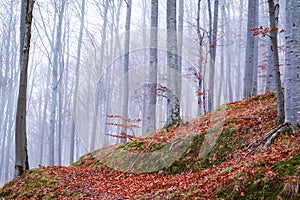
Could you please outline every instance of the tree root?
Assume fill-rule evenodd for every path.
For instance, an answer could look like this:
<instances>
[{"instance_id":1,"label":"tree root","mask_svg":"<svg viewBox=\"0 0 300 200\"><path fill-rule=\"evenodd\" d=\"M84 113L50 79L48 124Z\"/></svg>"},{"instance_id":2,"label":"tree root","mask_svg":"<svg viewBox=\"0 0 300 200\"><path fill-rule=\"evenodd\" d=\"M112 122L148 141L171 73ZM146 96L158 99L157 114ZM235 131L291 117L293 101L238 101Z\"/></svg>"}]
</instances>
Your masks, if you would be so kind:
<instances>
[{"instance_id":1,"label":"tree root","mask_svg":"<svg viewBox=\"0 0 300 200\"><path fill-rule=\"evenodd\" d=\"M288 123L284 123L278 126L273 129L257 140L251 143L248 147L248 149L252 149L251 150L247 152L247 154L242 158L244 159L250 154L254 152L259 145L263 142L266 141L263 147L261 148L265 149L269 147L281 131L282 133L283 127L284 129L287 125L289 129L290 128L290 124Z\"/></svg>"}]
</instances>

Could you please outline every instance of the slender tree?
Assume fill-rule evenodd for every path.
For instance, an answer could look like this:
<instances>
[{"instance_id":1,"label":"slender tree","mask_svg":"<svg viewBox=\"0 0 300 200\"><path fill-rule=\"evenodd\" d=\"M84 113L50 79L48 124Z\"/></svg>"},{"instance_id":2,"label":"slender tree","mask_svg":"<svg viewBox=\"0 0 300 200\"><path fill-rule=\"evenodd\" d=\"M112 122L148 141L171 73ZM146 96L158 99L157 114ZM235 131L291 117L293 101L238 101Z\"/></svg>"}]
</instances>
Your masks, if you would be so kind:
<instances>
[{"instance_id":1,"label":"slender tree","mask_svg":"<svg viewBox=\"0 0 300 200\"><path fill-rule=\"evenodd\" d=\"M284 101L282 90L281 82L280 78L279 61L278 49L277 34L276 20L278 20L278 14L275 13L280 11L279 10L279 4L274 5L274 0L268 0L269 8L269 13L270 27L272 31L270 33L272 47L271 47L273 54L275 74L273 74L274 78L276 91L277 107L277 113L278 121L282 121L284 118L284 104L283 99Z\"/></svg>"},{"instance_id":2,"label":"slender tree","mask_svg":"<svg viewBox=\"0 0 300 200\"><path fill-rule=\"evenodd\" d=\"M179 10L178 15L178 68L179 76L182 76L182 55L183 41L183 37L184 19L184 12L185 8L184 6L184 2L183 0L179 0L178 9ZM182 85L180 80L179 85L179 97L181 97L181 89Z\"/></svg>"},{"instance_id":3,"label":"slender tree","mask_svg":"<svg viewBox=\"0 0 300 200\"><path fill-rule=\"evenodd\" d=\"M79 38L77 46L76 66L75 73L75 84L73 100L73 111L72 122L70 138L70 163L73 163L74 161L74 155L75 135L75 123L77 108L77 97L79 81L79 71L80 67L81 49L82 45L83 31L85 19L85 0L82 0L81 2L80 23Z\"/></svg>"},{"instance_id":4,"label":"slender tree","mask_svg":"<svg viewBox=\"0 0 300 200\"><path fill-rule=\"evenodd\" d=\"M20 30L20 72L19 91L17 109L16 121L15 140L16 141L15 148L15 152L16 156L15 161L15 176L18 176L22 175L24 171L29 169L29 164L27 150L27 145L26 122L26 105L27 97L26 99L27 91L27 81L28 71L29 55L31 35L31 29L33 12L34 0L22 0L21 5Z\"/></svg>"},{"instance_id":5,"label":"slender tree","mask_svg":"<svg viewBox=\"0 0 300 200\"><path fill-rule=\"evenodd\" d=\"M58 18L58 23L56 31L56 36L55 43L53 60L52 71L52 94L51 98L52 102L51 101L50 126L49 149L49 165L54 165L54 149L55 137L54 139L55 133L56 116L57 106L57 99L59 82L58 81L58 72L59 58L59 54L61 50L61 46L62 28L62 23L64 15L66 0L62 0L61 2L61 6L56 9L59 9Z\"/></svg>"},{"instance_id":6,"label":"slender tree","mask_svg":"<svg viewBox=\"0 0 300 200\"><path fill-rule=\"evenodd\" d=\"M290 0L286 2L286 8L288 9L286 12L286 63L285 86L285 122L290 123L294 130L299 129L300 125L300 33L300 0Z\"/></svg>"},{"instance_id":7,"label":"slender tree","mask_svg":"<svg viewBox=\"0 0 300 200\"><path fill-rule=\"evenodd\" d=\"M128 114L129 88L129 57L130 51L129 53L130 34L131 14L131 9L132 5L131 0L127 0L126 23L125 21L125 36L124 53L125 51L124 58L124 77L123 79L124 83L123 96L123 100L122 113L123 117L128 118ZM122 142L126 141L126 138L122 138L121 141ZM126 130L123 130L123 132L126 132Z\"/></svg>"},{"instance_id":8,"label":"slender tree","mask_svg":"<svg viewBox=\"0 0 300 200\"><path fill-rule=\"evenodd\" d=\"M204 82L204 76L202 72L204 72L203 65L202 66L203 58L203 49L204 33L201 33L200 21L201 11L201 0L198 0L197 9L197 36L199 47L199 64L198 68L197 81L198 88L197 89L197 114L198 116L202 114L203 113L206 113L205 97L204 86L203 88Z\"/></svg>"},{"instance_id":9,"label":"slender tree","mask_svg":"<svg viewBox=\"0 0 300 200\"><path fill-rule=\"evenodd\" d=\"M215 70L216 50L217 36L218 28L217 30L218 24L218 16L219 0L214 0L214 16L212 21L211 2L211 0L208 0L209 22L210 23L209 28L209 51L210 57L208 73L208 93L209 95L207 109L208 111L212 111L219 103L215 101L214 95L215 91L214 92L215 86Z\"/></svg>"}]
</instances>

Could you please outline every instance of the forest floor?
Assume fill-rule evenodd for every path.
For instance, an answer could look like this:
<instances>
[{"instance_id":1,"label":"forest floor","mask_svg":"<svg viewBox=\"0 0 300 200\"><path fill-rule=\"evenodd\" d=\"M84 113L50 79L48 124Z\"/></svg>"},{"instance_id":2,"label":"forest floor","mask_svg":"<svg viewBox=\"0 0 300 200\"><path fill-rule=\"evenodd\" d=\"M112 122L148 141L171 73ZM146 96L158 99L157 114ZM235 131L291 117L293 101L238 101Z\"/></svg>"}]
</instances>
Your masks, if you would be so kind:
<instances>
[{"instance_id":1,"label":"forest floor","mask_svg":"<svg viewBox=\"0 0 300 200\"><path fill-rule=\"evenodd\" d=\"M97 150L81 157L78 161L67 167L58 166L48 167L42 167L30 170L20 177L9 182L0 190L0 197L7 199L13 198L60 199L165 199L300 199L299 185L300 181L300 133L292 134L288 128L275 123L276 113L276 104L274 92L238 102L224 105L214 112L183 123L181 126L159 131L149 135L137 138L129 142ZM268 148L262 148L275 131L279 133Z\"/></svg>"}]
</instances>

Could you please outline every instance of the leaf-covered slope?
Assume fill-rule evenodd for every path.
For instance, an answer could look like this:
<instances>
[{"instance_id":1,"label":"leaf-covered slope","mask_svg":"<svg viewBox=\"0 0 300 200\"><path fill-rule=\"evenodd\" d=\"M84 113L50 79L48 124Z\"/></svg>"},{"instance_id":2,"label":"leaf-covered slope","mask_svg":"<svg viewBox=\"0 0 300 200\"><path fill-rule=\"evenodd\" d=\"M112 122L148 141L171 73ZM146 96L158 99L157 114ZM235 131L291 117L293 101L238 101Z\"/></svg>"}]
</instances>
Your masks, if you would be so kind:
<instances>
[{"instance_id":1,"label":"leaf-covered slope","mask_svg":"<svg viewBox=\"0 0 300 200\"><path fill-rule=\"evenodd\" d=\"M264 137L278 126L274 121L276 114L276 105L274 93L263 95L242 101L221 106L217 111L184 123L178 128L174 127L168 130L162 130L147 136L138 138L131 142L100 149L81 157L76 163L69 167L43 167L31 170L19 178L13 180L0 189L0 197L9 198L78 198L115 199L119 198L136 199L218 199L258 199L262 198L279 199L299 199L300 153L300 134L293 135L289 133L288 129L284 129L274 141L268 149L261 148L268 138Z\"/></svg>"}]
</instances>

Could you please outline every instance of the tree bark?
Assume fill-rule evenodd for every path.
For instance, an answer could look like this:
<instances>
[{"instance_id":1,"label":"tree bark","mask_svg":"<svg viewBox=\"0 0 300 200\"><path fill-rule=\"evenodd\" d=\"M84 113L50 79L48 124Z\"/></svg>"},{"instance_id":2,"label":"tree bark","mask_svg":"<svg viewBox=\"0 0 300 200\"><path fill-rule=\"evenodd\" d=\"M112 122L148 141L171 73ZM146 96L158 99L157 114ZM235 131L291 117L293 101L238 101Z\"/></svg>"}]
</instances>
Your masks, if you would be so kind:
<instances>
[{"instance_id":1,"label":"tree bark","mask_svg":"<svg viewBox=\"0 0 300 200\"><path fill-rule=\"evenodd\" d=\"M275 74L273 74L275 82L276 93L277 107L277 113L278 121L283 121L284 117L284 106L282 89L280 76L279 63L278 47L277 38L277 32L276 21L277 19L278 21L278 15L276 19L275 14L275 9L274 0L268 0L269 8L269 13L270 27L272 30L270 33L271 40L272 44L272 49L274 61ZM278 4L278 8L279 10L279 6Z\"/></svg>"},{"instance_id":2,"label":"tree bark","mask_svg":"<svg viewBox=\"0 0 300 200\"><path fill-rule=\"evenodd\" d=\"M256 8L256 1L252 0L248 0L248 14L247 33L246 54L245 59L245 63L244 84L244 98L248 98L254 95L253 92L254 82L253 78L254 74L254 67L258 66L254 66L255 60L255 39L251 31L251 29L255 28L256 26L256 15L258 14Z\"/></svg>"},{"instance_id":3,"label":"tree bark","mask_svg":"<svg viewBox=\"0 0 300 200\"><path fill-rule=\"evenodd\" d=\"M168 84L167 105L167 122L165 128L170 127L174 125L179 125L180 121L180 106L179 85L180 79L179 81L178 57L177 53L178 53L177 45L176 10L176 1L172 0L167 0L167 37L167 67L168 75L167 80Z\"/></svg>"},{"instance_id":4,"label":"tree bark","mask_svg":"<svg viewBox=\"0 0 300 200\"><path fill-rule=\"evenodd\" d=\"M124 76L123 80L124 82L123 97L122 116L126 118L128 118L129 96L129 56L130 52L129 51L130 38L130 34L131 14L131 7L132 5L131 0L128 0L127 3L126 21L125 24L125 37L124 52L125 50L124 57ZM123 138L119 141L124 142L125 142L127 138ZM127 133L127 130L123 130L123 132ZM124 121L125 125L127 125L127 122Z\"/></svg>"},{"instance_id":5,"label":"tree bark","mask_svg":"<svg viewBox=\"0 0 300 200\"><path fill-rule=\"evenodd\" d=\"M150 56L149 73L146 73L148 77L149 81L148 87L146 89L146 94L150 94L144 97L144 100L146 104L144 108L145 115L143 118L143 134L145 133L154 132L156 129L156 109L157 87L157 42L158 38L157 34L158 22L158 0L151 0L151 21L150 42Z\"/></svg>"},{"instance_id":6,"label":"tree bark","mask_svg":"<svg viewBox=\"0 0 300 200\"><path fill-rule=\"evenodd\" d=\"M299 129L300 125L300 33L300 0L290 0L286 2L286 8L288 9L286 12L286 63L285 86L285 122L290 123L294 130Z\"/></svg>"},{"instance_id":7,"label":"tree bark","mask_svg":"<svg viewBox=\"0 0 300 200\"><path fill-rule=\"evenodd\" d=\"M209 37L209 53L210 57L209 61L208 78L208 95L209 93L207 110L210 111L217 107L214 95L215 91L215 66L216 52L216 48L218 25L218 16L219 0L215 0L214 3L214 15L213 22L212 21L211 4L211 0L208 0L209 12L209 19L210 23L214 23L212 27L210 24Z\"/></svg>"},{"instance_id":8,"label":"tree bark","mask_svg":"<svg viewBox=\"0 0 300 200\"><path fill-rule=\"evenodd\" d=\"M79 37L77 47L76 65L75 72L75 85L73 99L73 111L72 122L70 138L70 163L73 163L74 161L74 154L75 136L75 132L76 128L75 125L75 121L77 113L77 96L79 84L79 73L80 65L81 53L81 49L83 37L83 31L85 19L85 0L82 0L81 5L81 15L80 24Z\"/></svg>"},{"instance_id":9,"label":"tree bark","mask_svg":"<svg viewBox=\"0 0 300 200\"><path fill-rule=\"evenodd\" d=\"M66 0L62 0L58 18L59 18L58 24L56 32L56 37L55 44L53 61L52 70L52 92L51 99L52 97L50 116L50 126L49 147L49 165L54 165L54 144L55 138L56 116L57 105L58 85L59 87L58 76L59 54L61 50L61 46L62 26L62 22L65 8Z\"/></svg>"},{"instance_id":10,"label":"tree bark","mask_svg":"<svg viewBox=\"0 0 300 200\"><path fill-rule=\"evenodd\" d=\"M16 123L15 142L16 140L15 148L15 152L16 156L15 161L15 176L21 176L24 172L24 171L29 169L28 155L27 150L26 120L26 107L27 83L29 56L31 34L32 16L34 1L32 0L22 0L21 10L20 27L20 72L19 91L17 108Z\"/></svg>"}]
</instances>

